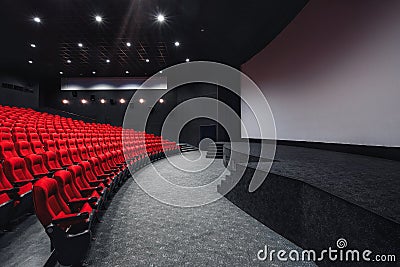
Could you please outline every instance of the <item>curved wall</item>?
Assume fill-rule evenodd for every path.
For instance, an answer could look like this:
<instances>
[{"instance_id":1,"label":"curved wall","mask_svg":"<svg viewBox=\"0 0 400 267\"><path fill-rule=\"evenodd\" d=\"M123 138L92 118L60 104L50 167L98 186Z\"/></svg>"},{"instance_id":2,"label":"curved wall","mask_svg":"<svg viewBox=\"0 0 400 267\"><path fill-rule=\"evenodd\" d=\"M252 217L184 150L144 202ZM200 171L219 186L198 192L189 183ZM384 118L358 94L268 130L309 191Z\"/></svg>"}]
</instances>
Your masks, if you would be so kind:
<instances>
[{"instance_id":1,"label":"curved wall","mask_svg":"<svg viewBox=\"0 0 400 267\"><path fill-rule=\"evenodd\" d=\"M400 1L391 0L387 1L369 0L360 2L356 0L342 1L314 0L309 3L278 37L258 54L242 66L242 71L251 77L262 90L268 100L274 115L277 128L277 138L281 140L297 140L319 142L389 146L400 146L400 17L397 12L400 8ZM251 125L251 117L242 107L242 119ZM257 129L246 129L251 131L247 137L260 138ZM252 93L242 87L242 95Z\"/></svg>"}]
</instances>

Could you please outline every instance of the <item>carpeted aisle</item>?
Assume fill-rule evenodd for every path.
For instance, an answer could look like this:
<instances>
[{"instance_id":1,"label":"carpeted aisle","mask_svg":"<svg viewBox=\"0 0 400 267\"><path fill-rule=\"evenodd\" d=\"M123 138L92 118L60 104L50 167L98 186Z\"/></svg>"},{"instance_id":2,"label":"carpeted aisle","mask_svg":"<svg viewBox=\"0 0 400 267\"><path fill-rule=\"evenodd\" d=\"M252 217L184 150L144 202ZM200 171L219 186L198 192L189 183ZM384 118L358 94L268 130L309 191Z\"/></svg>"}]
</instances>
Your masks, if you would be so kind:
<instances>
[{"instance_id":1,"label":"carpeted aisle","mask_svg":"<svg viewBox=\"0 0 400 267\"><path fill-rule=\"evenodd\" d=\"M251 217L224 198L210 204L195 208L184 208L171 206L160 202L147 195L137 184L134 180L130 179L120 190L116 195L102 218L103 222L97 226L94 234L95 239L92 243L86 262L91 266L315 266L315 263L285 262L262 262L257 259L257 252L266 245L271 249L297 249L301 251L297 246L280 236ZM162 160L155 163L157 168L169 181L186 186L204 184L216 178L224 169L222 160L217 160L205 170L199 173L190 173L184 172L174 167L166 160ZM152 167L147 167L135 174L135 179L146 179L155 173ZM198 157L199 152L191 152L184 155L193 159Z\"/></svg>"}]
</instances>

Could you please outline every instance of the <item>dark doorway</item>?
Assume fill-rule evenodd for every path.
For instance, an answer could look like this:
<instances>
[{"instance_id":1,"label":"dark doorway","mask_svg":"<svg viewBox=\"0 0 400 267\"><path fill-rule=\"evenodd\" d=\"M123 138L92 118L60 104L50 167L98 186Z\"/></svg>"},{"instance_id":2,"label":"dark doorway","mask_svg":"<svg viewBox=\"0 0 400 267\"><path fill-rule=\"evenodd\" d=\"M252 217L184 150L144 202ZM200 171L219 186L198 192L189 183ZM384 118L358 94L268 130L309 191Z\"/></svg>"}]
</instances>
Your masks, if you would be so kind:
<instances>
[{"instance_id":1,"label":"dark doorway","mask_svg":"<svg viewBox=\"0 0 400 267\"><path fill-rule=\"evenodd\" d=\"M200 125L200 141L206 138L212 139L215 142L217 139L217 125L213 124L214 125ZM203 150L207 149L207 148L209 144L206 142L204 143L203 141L202 146L204 147L198 147Z\"/></svg>"}]
</instances>

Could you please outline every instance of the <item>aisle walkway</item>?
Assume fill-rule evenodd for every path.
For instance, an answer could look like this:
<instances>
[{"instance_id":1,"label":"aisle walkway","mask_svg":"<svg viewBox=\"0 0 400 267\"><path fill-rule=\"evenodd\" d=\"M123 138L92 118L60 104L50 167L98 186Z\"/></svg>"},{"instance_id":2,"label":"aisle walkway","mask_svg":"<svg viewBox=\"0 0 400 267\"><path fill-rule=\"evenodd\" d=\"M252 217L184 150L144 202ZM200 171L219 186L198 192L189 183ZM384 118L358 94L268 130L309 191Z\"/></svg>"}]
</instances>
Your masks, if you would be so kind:
<instances>
[{"instance_id":1,"label":"aisle walkway","mask_svg":"<svg viewBox=\"0 0 400 267\"><path fill-rule=\"evenodd\" d=\"M224 198L210 204L195 208L186 208L174 207L160 202L147 195L137 184L134 180L130 179L120 190L113 200L103 218L104 222L98 225L87 260L89 266L259 266L316 266L312 263L286 262L262 262L257 259L257 252L266 245L271 249L302 250L292 243L277 234L254 219ZM186 186L204 184L216 178L224 169L222 160L217 160L208 168L200 173L189 173L181 171L169 164L166 159L155 163L157 167L169 181ZM153 168L147 166L135 175L135 180L142 180L154 175ZM192 152L185 155L189 158L198 158L198 152Z\"/></svg>"}]
</instances>

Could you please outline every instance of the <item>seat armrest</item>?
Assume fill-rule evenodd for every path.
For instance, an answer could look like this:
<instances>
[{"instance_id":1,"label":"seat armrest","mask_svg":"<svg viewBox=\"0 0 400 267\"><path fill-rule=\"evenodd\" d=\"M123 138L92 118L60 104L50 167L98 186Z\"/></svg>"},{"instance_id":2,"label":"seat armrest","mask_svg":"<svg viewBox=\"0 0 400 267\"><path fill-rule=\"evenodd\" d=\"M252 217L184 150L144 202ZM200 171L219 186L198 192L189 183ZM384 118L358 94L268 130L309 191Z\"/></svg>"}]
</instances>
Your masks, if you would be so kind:
<instances>
[{"instance_id":1,"label":"seat armrest","mask_svg":"<svg viewBox=\"0 0 400 267\"><path fill-rule=\"evenodd\" d=\"M69 206L71 204L79 204L88 202L89 199L87 198L77 198L73 199L69 201L68 202Z\"/></svg>"},{"instance_id":2,"label":"seat armrest","mask_svg":"<svg viewBox=\"0 0 400 267\"><path fill-rule=\"evenodd\" d=\"M35 183L33 182L37 181L37 179L34 179L30 180L24 180L16 181L12 182L13 185L17 187L19 187L28 183Z\"/></svg>"},{"instance_id":3,"label":"seat armrest","mask_svg":"<svg viewBox=\"0 0 400 267\"><path fill-rule=\"evenodd\" d=\"M82 213L78 213L66 215L60 218L53 219L52 222L54 224L59 224L63 223L76 221L79 220L85 220L89 218L89 214L88 212L84 212Z\"/></svg>"},{"instance_id":4,"label":"seat armrest","mask_svg":"<svg viewBox=\"0 0 400 267\"><path fill-rule=\"evenodd\" d=\"M79 191L86 192L93 191L97 190L97 187L89 187L87 188L82 189Z\"/></svg>"},{"instance_id":5,"label":"seat armrest","mask_svg":"<svg viewBox=\"0 0 400 267\"><path fill-rule=\"evenodd\" d=\"M14 187L16 188L1 189L0 190L0 194L1 194L5 193L10 195L10 194L14 195L18 193L19 189L18 187Z\"/></svg>"},{"instance_id":6,"label":"seat armrest","mask_svg":"<svg viewBox=\"0 0 400 267\"><path fill-rule=\"evenodd\" d=\"M97 186L103 181L88 181L88 183L92 186Z\"/></svg>"}]
</instances>

